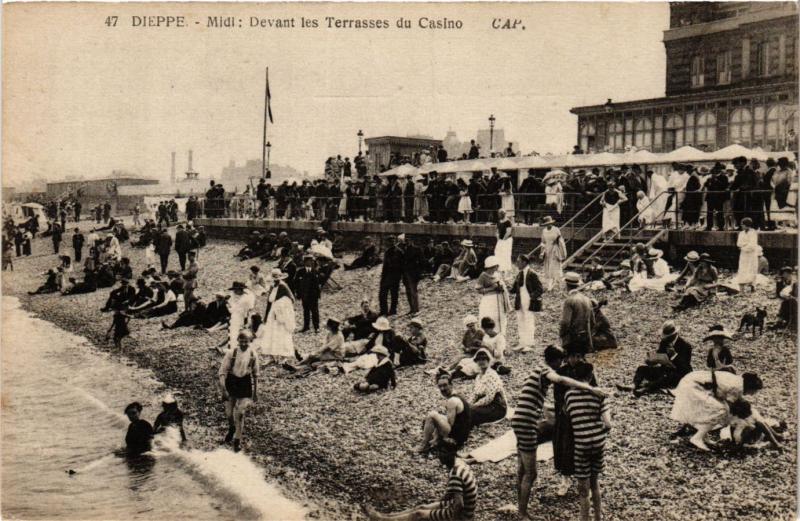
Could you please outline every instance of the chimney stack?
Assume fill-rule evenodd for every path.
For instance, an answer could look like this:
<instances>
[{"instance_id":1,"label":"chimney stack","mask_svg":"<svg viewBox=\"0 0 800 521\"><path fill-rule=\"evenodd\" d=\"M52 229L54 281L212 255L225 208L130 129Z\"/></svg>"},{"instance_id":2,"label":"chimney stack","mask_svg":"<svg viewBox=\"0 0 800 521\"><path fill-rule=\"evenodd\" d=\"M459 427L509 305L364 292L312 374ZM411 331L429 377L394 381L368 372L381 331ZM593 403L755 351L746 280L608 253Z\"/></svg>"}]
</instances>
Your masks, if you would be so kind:
<instances>
[{"instance_id":1,"label":"chimney stack","mask_svg":"<svg viewBox=\"0 0 800 521\"><path fill-rule=\"evenodd\" d=\"M188 152L188 170L189 172L193 172L192 163L192 157L193 153L191 149Z\"/></svg>"},{"instance_id":2,"label":"chimney stack","mask_svg":"<svg viewBox=\"0 0 800 521\"><path fill-rule=\"evenodd\" d=\"M171 170L170 181L173 185L176 181L176 152L173 151L171 154Z\"/></svg>"}]
</instances>

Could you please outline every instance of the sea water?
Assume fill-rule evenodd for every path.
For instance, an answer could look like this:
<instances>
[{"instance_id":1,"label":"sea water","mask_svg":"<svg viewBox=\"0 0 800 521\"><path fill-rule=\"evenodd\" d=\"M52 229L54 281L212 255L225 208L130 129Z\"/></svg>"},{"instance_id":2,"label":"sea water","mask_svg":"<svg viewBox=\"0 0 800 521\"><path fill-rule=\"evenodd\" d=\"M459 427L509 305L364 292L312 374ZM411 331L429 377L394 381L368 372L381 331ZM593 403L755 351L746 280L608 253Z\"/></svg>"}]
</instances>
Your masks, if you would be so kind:
<instances>
[{"instance_id":1,"label":"sea water","mask_svg":"<svg viewBox=\"0 0 800 521\"><path fill-rule=\"evenodd\" d=\"M280 490L264 481L264 471L243 454L220 448L208 452L181 448L179 434L173 430L156 437L152 453L139 458L125 458L122 452L128 421L123 412L126 403L138 401L145 406L141 416L152 423L159 411L163 387L147 372L113 355L95 350L85 338L64 331L23 311L16 299L4 296L2 331L2 415L0 419L2 442L1 496L2 516L7 519L209 520L226 519L302 520L306 515L306 509L280 495Z\"/></svg>"}]
</instances>

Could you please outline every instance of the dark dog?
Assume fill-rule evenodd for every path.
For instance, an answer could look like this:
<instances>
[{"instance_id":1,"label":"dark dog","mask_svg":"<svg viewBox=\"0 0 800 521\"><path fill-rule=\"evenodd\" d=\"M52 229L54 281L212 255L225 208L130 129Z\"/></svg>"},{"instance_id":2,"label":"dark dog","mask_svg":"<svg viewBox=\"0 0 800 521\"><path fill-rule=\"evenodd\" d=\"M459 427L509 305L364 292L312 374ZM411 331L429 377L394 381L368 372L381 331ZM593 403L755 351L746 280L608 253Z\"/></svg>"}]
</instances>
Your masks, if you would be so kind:
<instances>
[{"instance_id":1,"label":"dark dog","mask_svg":"<svg viewBox=\"0 0 800 521\"><path fill-rule=\"evenodd\" d=\"M756 335L756 328L759 328L759 335L764 333L763 332L765 320L767 316L767 312L765 308L759 307L757 305L755 312L747 313L742 317L738 331L742 332L743 328L746 334L750 329L754 338Z\"/></svg>"}]
</instances>

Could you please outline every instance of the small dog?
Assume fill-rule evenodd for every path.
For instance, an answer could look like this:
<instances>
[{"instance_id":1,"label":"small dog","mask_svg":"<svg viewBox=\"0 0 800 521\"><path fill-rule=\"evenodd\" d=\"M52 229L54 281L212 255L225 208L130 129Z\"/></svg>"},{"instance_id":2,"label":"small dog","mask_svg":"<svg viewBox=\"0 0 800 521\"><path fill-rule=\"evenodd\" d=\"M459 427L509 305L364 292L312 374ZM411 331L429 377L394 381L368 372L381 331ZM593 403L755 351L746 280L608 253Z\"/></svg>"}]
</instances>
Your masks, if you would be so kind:
<instances>
[{"instance_id":1,"label":"small dog","mask_svg":"<svg viewBox=\"0 0 800 521\"><path fill-rule=\"evenodd\" d=\"M756 335L756 328L759 328L759 335L763 334L765 320L767 316L767 312L765 308L756 306L755 312L745 313L740 321L740 325L738 331L740 332L744 329L746 334L750 329L754 338Z\"/></svg>"}]
</instances>

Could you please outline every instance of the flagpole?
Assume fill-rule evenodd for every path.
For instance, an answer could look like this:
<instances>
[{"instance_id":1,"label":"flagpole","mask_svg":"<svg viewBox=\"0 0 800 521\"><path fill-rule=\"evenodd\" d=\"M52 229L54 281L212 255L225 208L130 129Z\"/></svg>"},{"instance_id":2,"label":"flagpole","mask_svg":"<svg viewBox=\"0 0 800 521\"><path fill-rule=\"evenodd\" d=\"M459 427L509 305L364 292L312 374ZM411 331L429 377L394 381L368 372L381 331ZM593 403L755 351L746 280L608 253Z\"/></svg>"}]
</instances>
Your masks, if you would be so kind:
<instances>
[{"instance_id":1,"label":"flagpole","mask_svg":"<svg viewBox=\"0 0 800 521\"><path fill-rule=\"evenodd\" d=\"M262 178L266 178L267 169L266 158L267 124L269 99L268 98L269 94L268 81L268 68L267 66L266 71L265 95L264 114L263 128L262 149Z\"/></svg>"}]
</instances>

